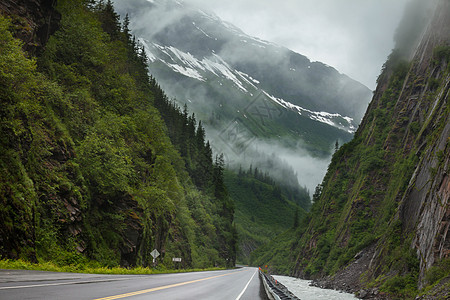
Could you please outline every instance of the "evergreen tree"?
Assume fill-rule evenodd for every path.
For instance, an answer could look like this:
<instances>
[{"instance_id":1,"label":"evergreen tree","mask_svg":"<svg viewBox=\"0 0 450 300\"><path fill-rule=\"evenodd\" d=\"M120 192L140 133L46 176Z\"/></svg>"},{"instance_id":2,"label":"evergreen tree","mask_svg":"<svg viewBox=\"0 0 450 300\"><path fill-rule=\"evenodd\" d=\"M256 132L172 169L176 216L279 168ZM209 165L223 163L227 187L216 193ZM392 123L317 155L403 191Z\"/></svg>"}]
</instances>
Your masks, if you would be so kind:
<instances>
[{"instance_id":1,"label":"evergreen tree","mask_svg":"<svg viewBox=\"0 0 450 300\"><path fill-rule=\"evenodd\" d=\"M101 0L98 5L99 9L99 18L101 22L103 30L108 33L112 40L116 40L119 39L120 33L120 21L119 23L120 17L115 11L111 0L107 0L106 4Z\"/></svg>"},{"instance_id":2,"label":"evergreen tree","mask_svg":"<svg viewBox=\"0 0 450 300\"><path fill-rule=\"evenodd\" d=\"M226 188L224 182L224 171L225 165L224 160L224 156L225 155L221 154L220 155L216 155L216 157L214 167L213 181L214 185L214 194L216 198L221 200L225 200L227 196L227 193Z\"/></svg>"},{"instance_id":3,"label":"evergreen tree","mask_svg":"<svg viewBox=\"0 0 450 300\"><path fill-rule=\"evenodd\" d=\"M299 211L298 207L297 207L295 212L293 226L294 229L298 228L299 224Z\"/></svg>"},{"instance_id":4,"label":"evergreen tree","mask_svg":"<svg viewBox=\"0 0 450 300\"><path fill-rule=\"evenodd\" d=\"M242 169L242 165L239 165L238 176L241 177L242 177L243 173Z\"/></svg>"},{"instance_id":5,"label":"evergreen tree","mask_svg":"<svg viewBox=\"0 0 450 300\"><path fill-rule=\"evenodd\" d=\"M128 13L126 15L123 22L122 27L122 33L123 31L125 38L125 42L128 44L126 45L131 45L132 40L131 39L131 33L129 27L130 22Z\"/></svg>"},{"instance_id":6,"label":"evergreen tree","mask_svg":"<svg viewBox=\"0 0 450 300\"><path fill-rule=\"evenodd\" d=\"M313 202L317 202L319 199L321 195L323 187L322 184L318 184L315 189L315 191L313 195Z\"/></svg>"}]
</instances>

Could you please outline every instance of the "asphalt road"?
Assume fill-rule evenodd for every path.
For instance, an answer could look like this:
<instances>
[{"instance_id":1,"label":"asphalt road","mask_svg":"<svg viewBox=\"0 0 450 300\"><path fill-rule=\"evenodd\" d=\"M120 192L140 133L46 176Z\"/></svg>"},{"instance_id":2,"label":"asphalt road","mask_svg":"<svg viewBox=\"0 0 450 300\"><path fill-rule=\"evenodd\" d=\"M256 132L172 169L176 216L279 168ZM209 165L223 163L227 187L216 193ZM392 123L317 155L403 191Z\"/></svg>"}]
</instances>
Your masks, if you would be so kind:
<instances>
[{"instance_id":1,"label":"asphalt road","mask_svg":"<svg viewBox=\"0 0 450 300\"><path fill-rule=\"evenodd\" d=\"M121 299L158 299L169 300L176 299L247 300L265 299L263 289L256 268L242 268L233 270L153 275L107 275L64 273L16 270L0 270L0 299L47 299L78 299L104 300Z\"/></svg>"}]
</instances>

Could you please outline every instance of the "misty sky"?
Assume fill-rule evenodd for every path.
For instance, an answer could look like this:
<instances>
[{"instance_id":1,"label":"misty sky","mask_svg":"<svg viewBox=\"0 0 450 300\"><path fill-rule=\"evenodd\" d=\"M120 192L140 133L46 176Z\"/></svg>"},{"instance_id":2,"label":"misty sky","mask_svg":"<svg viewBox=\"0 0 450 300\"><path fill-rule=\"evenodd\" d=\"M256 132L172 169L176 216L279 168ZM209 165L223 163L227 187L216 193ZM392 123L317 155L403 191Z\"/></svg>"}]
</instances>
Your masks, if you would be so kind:
<instances>
[{"instance_id":1,"label":"misty sky","mask_svg":"<svg viewBox=\"0 0 450 300\"><path fill-rule=\"evenodd\" d=\"M283 0L279 1L271 0L184 0L202 8L212 11L225 20L234 24L246 33L284 46L306 56L314 61L320 61L333 67L366 85L371 89L375 89L375 83L382 66L394 45L393 38L397 26L401 18L405 4L409 0Z\"/></svg>"}]
</instances>

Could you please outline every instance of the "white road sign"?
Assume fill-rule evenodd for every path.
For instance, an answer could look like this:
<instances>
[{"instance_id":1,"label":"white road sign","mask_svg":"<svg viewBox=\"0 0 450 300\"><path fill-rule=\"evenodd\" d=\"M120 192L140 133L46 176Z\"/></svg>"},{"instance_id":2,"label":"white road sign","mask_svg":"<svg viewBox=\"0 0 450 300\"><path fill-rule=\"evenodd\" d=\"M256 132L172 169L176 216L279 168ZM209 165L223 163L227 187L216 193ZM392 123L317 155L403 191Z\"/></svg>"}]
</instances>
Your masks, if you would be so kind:
<instances>
[{"instance_id":1,"label":"white road sign","mask_svg":"<svg viewBox=\"0 0 450 300\"><path fill-rule=\"evenodd\" d=\"M161 254L156 250L158 249L154 249L150 254L152 255L153 259L153 263L155 263L155 259Z\"/></svg>"}]
</instances>

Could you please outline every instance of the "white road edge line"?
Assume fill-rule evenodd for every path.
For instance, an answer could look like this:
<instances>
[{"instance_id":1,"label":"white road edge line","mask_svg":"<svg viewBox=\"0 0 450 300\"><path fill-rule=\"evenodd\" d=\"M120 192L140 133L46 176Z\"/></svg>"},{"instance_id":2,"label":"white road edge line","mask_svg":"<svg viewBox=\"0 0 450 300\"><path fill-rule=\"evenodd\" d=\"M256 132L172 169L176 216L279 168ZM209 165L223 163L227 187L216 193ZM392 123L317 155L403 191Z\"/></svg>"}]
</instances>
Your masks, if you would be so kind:
<instances>
[{"instance_id":1,"label":"white road edge line","mask_svg":"<svg viewBox=\"0 0 450 300\"><path fill-rule=\"evenodd\" d=\"M77 284L83 284L94 283L105 282L123 280L129 280L126 278L124 279L110 279L106 280L88 281L82 281L68 282L60 283L44 284L34 285L18 286L0 287L0 290L12 289L27 288L39 287L52 286L64 285Z\"/></svg>"},{"instance_id":2,"label":"white road edge line","mask_svg":"<svg viewBox=\"0 0 450 300\"><path fill-rule=\"evenodd\" d=\"M235 300L239 300L245 292L253 278L258 271L255 271L255 272L247 283L243 290L242 291Z\"/></svg>"}]
</instances>

